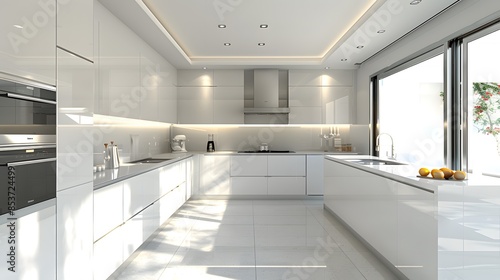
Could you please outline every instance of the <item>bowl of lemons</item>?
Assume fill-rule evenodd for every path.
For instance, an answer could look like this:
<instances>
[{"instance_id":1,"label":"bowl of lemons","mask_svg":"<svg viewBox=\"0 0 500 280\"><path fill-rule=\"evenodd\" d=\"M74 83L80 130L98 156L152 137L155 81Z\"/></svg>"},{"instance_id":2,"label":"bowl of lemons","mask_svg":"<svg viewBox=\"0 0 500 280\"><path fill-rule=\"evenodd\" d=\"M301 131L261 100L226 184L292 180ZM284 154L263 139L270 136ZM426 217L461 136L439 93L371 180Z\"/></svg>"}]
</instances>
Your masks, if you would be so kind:
<instances>
[{"instance_id":1,"label":"bowl of lemons","mask_svg":"<svg viewBox=\"0 0 500 280\"><path fill-rule=\"evenodd\" d=\"M416 177L433 179L442 180L465 180L467 176L466 172L459 170L453 170L446 167L443 167L439 169L435 168L436 169L431 169L424 167L423 167L419 169L419 176Z\"/></svg>"}]
</instances>

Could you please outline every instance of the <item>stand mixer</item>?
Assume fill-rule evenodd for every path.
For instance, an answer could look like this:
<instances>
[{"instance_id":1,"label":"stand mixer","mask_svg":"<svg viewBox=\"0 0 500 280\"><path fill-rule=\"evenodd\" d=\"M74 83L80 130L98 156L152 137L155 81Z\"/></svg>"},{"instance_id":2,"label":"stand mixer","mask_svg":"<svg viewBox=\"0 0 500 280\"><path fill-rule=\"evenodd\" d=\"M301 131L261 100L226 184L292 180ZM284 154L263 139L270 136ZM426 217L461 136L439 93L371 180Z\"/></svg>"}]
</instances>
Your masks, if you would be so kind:
<instances>
[{"instance_id":1,"label":"stand mixer","mask_svg":"<svg viewBox=\"0 0 500 280\"><path fill-rule=\"evenodd\" d=\"M171 143L172 152L176 153L177 152L187 152L185 147L186 137L185 135L176 135L173 139Z\"/></svg>"}]
</instances>

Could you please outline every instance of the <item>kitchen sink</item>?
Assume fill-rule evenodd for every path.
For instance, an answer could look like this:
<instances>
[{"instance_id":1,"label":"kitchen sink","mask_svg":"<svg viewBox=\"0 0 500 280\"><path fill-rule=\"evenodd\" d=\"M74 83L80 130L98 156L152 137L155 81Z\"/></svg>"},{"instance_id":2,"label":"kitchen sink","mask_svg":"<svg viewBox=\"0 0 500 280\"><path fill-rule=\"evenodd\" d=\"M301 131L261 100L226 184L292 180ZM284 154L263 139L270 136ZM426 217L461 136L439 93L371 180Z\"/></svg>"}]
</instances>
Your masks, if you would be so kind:
<instances>
[{"instance_id":1,"label":"kitchen sink","mask_svg":"<svg viewBox=\"0 0 500 280\"><path fill-rule=\"evenodd\" d=\"M147 163L159 163L170 160L172 159L159 159L149 158L145 158L147 159L143 159L131 162L129 163L136 163L140 164Z\"/></svg>"},{"instance_id":2,"label":"kitchen sink","mask_svg":"<svg viewBox=\"0 0 500 280\"><path fill-rule=\"evenodd\" d=\"M407 165L404 163L386 160L374 159L349 159L351 160L346 160L346 161L362 165Z\"/></svg>"}]
</instances>

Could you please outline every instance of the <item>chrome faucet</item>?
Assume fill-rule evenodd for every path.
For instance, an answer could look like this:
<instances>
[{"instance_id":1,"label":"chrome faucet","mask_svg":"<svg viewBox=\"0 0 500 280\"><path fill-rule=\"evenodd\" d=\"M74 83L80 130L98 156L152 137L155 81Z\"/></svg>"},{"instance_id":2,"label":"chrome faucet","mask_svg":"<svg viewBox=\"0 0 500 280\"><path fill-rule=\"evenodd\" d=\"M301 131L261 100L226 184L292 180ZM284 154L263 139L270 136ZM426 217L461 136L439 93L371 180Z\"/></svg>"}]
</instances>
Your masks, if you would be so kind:
<instances>
[{"instance_id":1,"label":"chrome faucet","mask_svg":"<svg viewBox=\"0 0 500 280\"><path fill-rule=\"evenodd\" d=\"M388 135L391 141L391 157L388 158L391 159L396 159L395 149L394 146L394 142L392 136L387 133L381 133L377 136L376 141L376 151L379 152L379 157L380 155L380 151L379 138L383 135Z\"/></svg>"}]
</instances>

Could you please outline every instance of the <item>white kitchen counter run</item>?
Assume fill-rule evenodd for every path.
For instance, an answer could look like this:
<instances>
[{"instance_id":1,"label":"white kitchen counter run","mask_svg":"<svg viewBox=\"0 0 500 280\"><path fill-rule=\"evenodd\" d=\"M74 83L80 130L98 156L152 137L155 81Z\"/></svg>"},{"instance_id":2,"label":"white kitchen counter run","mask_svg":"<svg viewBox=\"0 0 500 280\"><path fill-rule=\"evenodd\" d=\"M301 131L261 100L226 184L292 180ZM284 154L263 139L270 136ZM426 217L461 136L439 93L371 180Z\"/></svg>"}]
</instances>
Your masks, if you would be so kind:
<instances>
[{"instance_id":1,"label":"white kitchen counter run","mask_svg":"<svg viewBox=\"0 0 500 280\"><path fill-rule=\"evenodd\" d=\"M122 163L120 167L115 169L109 169L99 172L95 172L93 181L94 185L94 190L96 190L114 183L133 177L146 172L151 171L156 169L182 160L193 156L193 153L165 153L152 156L152 158L157 159L170 159L164 162L156 163Z\"/></svg>"},{"instance_id":2,"label":"white kitchen counter run","mask_svg":"<svg viewBox=\"0 0 500 280\"><path fill-rule=\"evenodd\" d=\"M377 175L429 191L436 192L439 187L451 187L449 186L464 187L480 186L487 187L498 187L500 192L500 178L488 176L472 174L467 174L467 179L462 181L454 180L439 180L430 178L418 178L418 171L422 166L416 166L411 164L401 165L363 165L352 162L346 161L352 159L381 159L377 157L365 155L326 155L325 158L343 164ZM430 170L434 168L440 168L442 167L426 167Z\"/></svg>"},{"instance_id":3,"label":"white kitchen counter run","mask_svg":"<svg viewBox=\"0 0 500 280\"><path fill-rule=\"evenodd\" d=\"M463 181L426 179L417 177L420 166L410 165L362 165L346 161L350 159L368 159L377 157L368 156L326 155L325 159L392 180L432 193L431 197L413 192L413 196L409 194L407 189L402 190L403 195L398 202L397 211L405 210L398 217L405 214L412 213L411 222L399 221L396 225L398 231L405 230L405 226L414 227L406 231L405 236L399 236L398 242L404 242L405 238L413 238L411 234L418 234L415 238L428 235L435 238L415 243L413 255L419 257L419 249L434 246L434 255L437 262L435 276L426 279L450 280L455 279L465 280L474 279L488 280L500 279L500 178L472 174L468 174L467 179ZM382 197L389 196L391 191L387 188L374 186L373 192L364 196L359 194L366 202L367 207L373 203L380 202L374 212L383 211L385 203L374 192L387 190L389 193L381 193ZM360 207L364 204L349 207L349 203L354 198L346 197L345 201L340 195L338 203L345 203L346 209ZM345 180L339 183L342 190L350 194L349 182ZM335 188L335 178L332 179L329 188ZM397 199L398 191L393 189L393 196ZM404 267L400 270L411 271L412 267ZM364 213L365 219L373 213ZM392 255L384 255L389 260ZM420 256L422 260L430 256ZM366 191L371 192L368 185ZM325 197L328 192L325 188ZM365 223L372 222L366 219ZM430 166L427 168L440 168Z\"/></svg>"}]
</instances>

